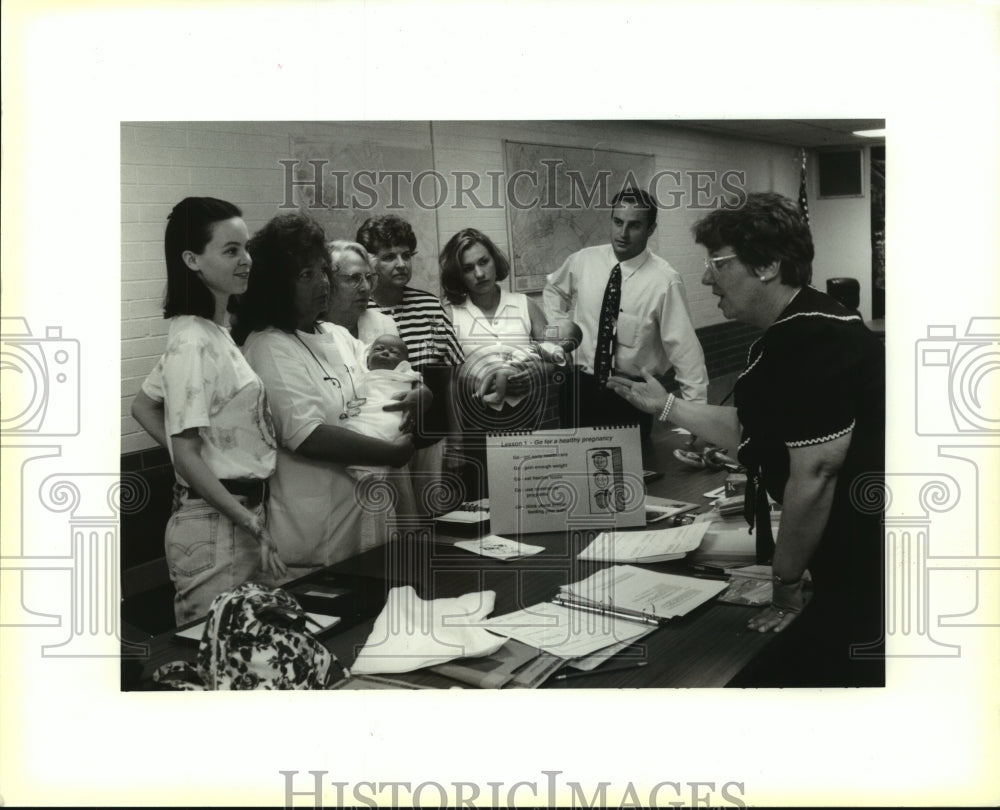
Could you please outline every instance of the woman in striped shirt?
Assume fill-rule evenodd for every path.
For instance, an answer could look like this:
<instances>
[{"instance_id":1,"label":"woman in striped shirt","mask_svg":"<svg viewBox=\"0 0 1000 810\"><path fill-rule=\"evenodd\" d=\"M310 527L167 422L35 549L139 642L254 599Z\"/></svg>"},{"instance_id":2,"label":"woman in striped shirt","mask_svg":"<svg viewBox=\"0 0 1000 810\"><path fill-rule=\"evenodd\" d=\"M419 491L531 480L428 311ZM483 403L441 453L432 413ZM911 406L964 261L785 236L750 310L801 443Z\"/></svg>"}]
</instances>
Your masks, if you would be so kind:
<instances>
[{"instance_id":1,"label":"woman in striped shirt","mask_svg":"<svg viewBox=\"0 0 1000 810\"><path fill-rule=\"evenodd\" d=\"M417 449L409 463L418 512L425 514L446 511L454 500L463 500L463 494L441 486L444 439L448 432L453 370L465 360L452 325L436 295L409 286L417 247L416 236L410 224L398 216L385 215L367 219L357 232L356 239L371 255L377 278L369 305L394 318L400 336L407 346L411 367L423 375L425 383L433 392L433 404L418 421L415 442Z\"/></svg>"}]
</instances>

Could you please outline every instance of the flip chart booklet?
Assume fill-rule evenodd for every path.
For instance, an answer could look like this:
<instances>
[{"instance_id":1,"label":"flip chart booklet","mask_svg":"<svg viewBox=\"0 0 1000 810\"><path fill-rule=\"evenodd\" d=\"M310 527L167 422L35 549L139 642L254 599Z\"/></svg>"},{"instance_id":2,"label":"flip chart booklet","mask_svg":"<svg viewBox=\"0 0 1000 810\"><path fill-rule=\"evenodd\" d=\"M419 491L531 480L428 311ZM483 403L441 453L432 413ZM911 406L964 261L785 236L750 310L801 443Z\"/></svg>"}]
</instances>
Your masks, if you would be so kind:
<instances>
[{"instance_id":1,"label":"flip chart booklet","mask_svg":"<svg viewBox=\"0 0 1000 810\"><path fill-rule=\"evenodd\" d=\"M491 532L502 535L562 531L571 526L616 528L642 526L646 523L642 462L638 426L623 426L539 431L528 433L498 433L487 436L487 459L490 500Z\"/></svg>"}]
</instances>

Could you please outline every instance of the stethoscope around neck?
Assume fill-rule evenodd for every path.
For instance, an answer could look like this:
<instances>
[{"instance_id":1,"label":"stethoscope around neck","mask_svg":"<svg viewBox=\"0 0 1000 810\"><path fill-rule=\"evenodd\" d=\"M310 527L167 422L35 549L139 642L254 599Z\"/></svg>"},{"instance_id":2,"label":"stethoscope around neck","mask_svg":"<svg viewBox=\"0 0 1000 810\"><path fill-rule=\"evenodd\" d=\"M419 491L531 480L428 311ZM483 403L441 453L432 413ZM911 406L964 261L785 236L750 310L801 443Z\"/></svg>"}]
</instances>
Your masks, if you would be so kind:
<instances>
[{"instance_id":1,"label":"stethoscope around neck","mask_svg":"<svg viewBox=\"0 0 1000 810\"><path fill-rule=\"evenodd\" d=\"M343 410L339 417L340 421L360 415L360 409L367 402L367 397L358 397L355 389L354 394L350 399L345 399L344 394L346 393L343 388L342 384L336 377L326 376L323 379L330 382L341 391L341 398L344 403ZM345 365L347 371L352 383L352 389L354 388L353 379L349 367Z\"/></svg>"},{"instance_id":2,"label":"stethoscope around neck","mask_svg":"<svg viewBox=\"0 0 1000 810\"><path fill-rule=\"evenodd\" d=\"M349 366L344 363L344 368L351 382L353 396L347 400L345 396L346 392L340 380L330 374L330 373L316 355L297 333L296 337L318 365L323 373L322 380L331 382L340 392L343 405L342 412L339 416L340 421L360 415L361 409L368 399L364 397L358 397L353 379L353 375Z\"/></svg>"}]
</instances>

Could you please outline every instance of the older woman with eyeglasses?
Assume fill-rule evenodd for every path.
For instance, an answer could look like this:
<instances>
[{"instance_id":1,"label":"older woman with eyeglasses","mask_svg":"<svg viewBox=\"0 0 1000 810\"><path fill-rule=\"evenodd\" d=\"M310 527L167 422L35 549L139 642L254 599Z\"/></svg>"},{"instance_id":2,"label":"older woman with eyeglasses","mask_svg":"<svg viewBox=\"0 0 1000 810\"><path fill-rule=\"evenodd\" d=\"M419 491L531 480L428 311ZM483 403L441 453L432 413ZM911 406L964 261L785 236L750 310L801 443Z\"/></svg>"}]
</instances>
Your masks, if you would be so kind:
<instances>
[{"instance_id":1,"label":"older woman with eyeglasses","mask_svg":"<svg viewBox=\"0 0 1000 810\"><path fill-rule=\"evenodd\" d=\"M301 575L361 552L362 507L346 465L357 463L398 467L408 462L414 446L408 434L389 442L344 429L344 421L358 416L361 403L358 386L365 372L365 346L345 329L320 319L329 307L331 260L322 227L300 212L273 217L249 242L248 249L256 270L239 305L233 336L267 389L278 445L277 469L271 480L269 520L279 553L292 575Z\"/></svg>"},{"instance_id":2,"label":"older woman with eyeglasses","mask_svg":"<svg viewBox=\"0 0 1000 810\"><path fill-rule=\"evenodd\" d=\"M386 334L399 335L394 318L374 308L369 308L369 299L379 277L372 267L372 261L366 249L357 242L340 239L328 243L331 259L331 283L325 319L344 328L363 343L369 346L378 336Z\"/></svg>"},{"instance_id":3,"label":"older woman with eyeglasses","mask_svg":"<svg viewBox=\"0 0 1000 810\"><path fill-rule=\"evenodd\" d=\"M885 684L882 633L883 596L881 515L878 506L884 471L885 373L883 344L866 329L860 317L810 285L814 250L808 224L793 202L775 193L749 194L742 208L715 210L694 226L695 240L708 251L702 283L712 288L723 314L765 330L749 351L748 365L735 384L735 407L710 406L676 399L647 374L644 383L615 378L608 385L631 404L725 447L738 447L739 460L750 472L744 513L758 535L759 548L772 550L773 603L749 621L749 627L760 632L782 632L782 639L767 649L771 653L734 683L743 686L853 686ZM773 546L767 494L781 505L779 532ZM815 593L808 605L803 593L803 575L809 570Z\"/></svg>"},{"instance_id":4,"label":"older woman with eyeglasses","mask_svg":"<svg viewBox=\"0 0 1000 810\"><path fill-rule=\"evenodd\" d=\"M378 339L387 336L399 336L396 322L391 316L369 306L369 298L378 281L371 257L363 246L356 242L340 239L328 243L331 259L330 293L325 319L345 329L354 337L360 340L371 351L372 344ZM397 513L404 515L415 514L416 507L408 469L391 472L385 480L394 488ZM425 412L433 398L428 388L420 384L404 396L396 396L406 408L402 424L404 432L412 432L416 414ZM355 424L356 420L348 420L347 426L363 433L367 432L364 424ZM376 417L370 401L359 419L364 420L371 414ZM380 522L385 516L381 512L377 517Z\"/></svg>"}]
</instances>

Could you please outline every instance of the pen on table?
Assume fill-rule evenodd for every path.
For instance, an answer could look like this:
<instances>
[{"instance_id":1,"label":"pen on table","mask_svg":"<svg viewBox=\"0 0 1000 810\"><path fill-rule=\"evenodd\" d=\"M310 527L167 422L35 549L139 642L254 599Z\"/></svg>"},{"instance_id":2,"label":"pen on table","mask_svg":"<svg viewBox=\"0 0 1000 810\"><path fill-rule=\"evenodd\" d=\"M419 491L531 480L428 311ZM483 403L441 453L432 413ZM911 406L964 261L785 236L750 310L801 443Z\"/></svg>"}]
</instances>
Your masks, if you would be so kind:
<instances>
[{"instance_id":1,"label":"pen on table","mask_svg":"<svg viewBox=\"0 0 1000 810\"><path fill-rule=\"evenodd\" d=\"M729 574L724 568L716 566L704 564L689 564L689 571L696 576L707 578L711 578L723 580L729 579Z\"/></svg>"},{"instance_id":2,"label":"pen on table","mask_svg":"<svg viewBox=\"0 0 1000 810\"><path fill-rule=\"evenodd\" d=\"M656 616L622 608L613 608L606 606L581 603L559 596L553 598L553 603L567 608L620 619L634 621L652 625L662 625L665 620Z\"/></svg>"},{"instance_id":3,"label":"pen on table","mask_svg":"<svg viewBox=\"0 0 1000 810\"><path fill-rule=\"evenodd\" d=\"M693 571L689 573L696 578L715 580L720 581L729 581L731 577L727 574L720 574L698 571Z\"/></svg>"},{"instance_id":4,"label":"pen on table","mask_svg":"<svg viewBox=\"0 0 1000 810\"><path fill-rule=\"evenodd\" d=\"M667 620L650 613L618 606L582 601L571 594L561 593L552 598L554 603L571 609L576 609L597 614L607 615L615 618L638 621L648 624L661 625Z\"/></svg>"},{"instance_id":5,"label":"pen on table","mask_svg":"<svg viewBox=\"0 0 1000 810\"><path fill-rule=\"evenodd\" d=\"M614 672L644 667L649 663L645 661L617 666L604 669L582 670L564 673L554 676L554 680L562 680Z\"/></svg>"}]
</instances>

